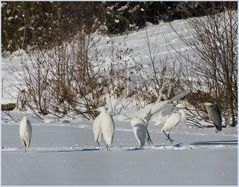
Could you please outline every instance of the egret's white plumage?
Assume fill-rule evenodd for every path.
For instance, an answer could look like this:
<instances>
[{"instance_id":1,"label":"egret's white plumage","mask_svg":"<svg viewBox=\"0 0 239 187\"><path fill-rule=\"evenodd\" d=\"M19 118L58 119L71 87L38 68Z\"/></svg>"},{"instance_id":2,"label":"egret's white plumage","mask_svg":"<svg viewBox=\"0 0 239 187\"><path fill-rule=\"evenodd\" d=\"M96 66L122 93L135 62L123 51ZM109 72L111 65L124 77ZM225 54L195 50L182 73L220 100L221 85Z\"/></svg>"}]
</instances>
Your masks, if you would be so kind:
<instances>
[{"instance_id":1,"label":"egret's white plumage","mask_svg":"<svg viewBox=\"0 0 239 187\"><path fill-rule=\"evenodd\" d=\"M168 101L160 101L162 102L158 103L158 107L159 106L161 107L156 111L152 117L151 121L153 122L155 126L158 126L164 124L170 115L172 114L174 105Z\"/></svg>"},{"instance_id":2,"label":"egret's white plumage","mask_svg":"<svg viewBox=\"0 0 239 187\"><path fill-rule=\"evenodd\" d=\"M136 139L139 144L140 148L142 148L145 144L147 129L147 125L143 119L142 118L132 117L134 118L129 118L131 121L131 126L133 130L134 136L135 134Z\"/></svg>"},{"instance_id":3,"label":"egret's white plumage","mask_svg":"<svg viewBox=\"0 0 239 187\"><path fill-rule=\"evenodd\" d=\"M169 131L176 127L180 122L184 121L185 117L185 114L183 110L179 110L179 111L172 113L166 121L161 131Z\"/></svg>"},{"instance_id":4,"label":"egret's white plumage","mask_svg":"<svg viewBox=\"0 0 239 187\"><path fill-rule=\"evenodd\" d=\"M185 91L179 94L168 100L162 101L159 98L156 102L146 105L145 107L138 111L131 114L129 115L132 116L133 116L145 119L148 121L152 120L151 121L156 125L160 125L165 123L165 122L172 113L173 111L174 106L173 102L178 100L186 96L188 93L189 92ZM149 112L150 110L150 117L147 116Z\"/></svg>"},{"instance_id":5,"label":"egret's white plumage","mask_svg":"<svg viewBox=\"0 0 239 187\"><path fill-rule=\"evenodd\" d=\"M94 139L95 141L98 145L99 147L100 145L102 135L102 131L100 123L100 115L98 115L93 122L93 129Z\"/></svg>"},{"instance_id":6,"label":"egret's white plumage","mask_svg":"<svg viewBox=\"0 0 239 187\"><path fill-rule=\"evenodd\" d=\"M143 108L133 113L132 113L128 115L133 116L147 120L146 121L147 126L148 124L148 122L151 121L155 124L153 125L160 125L164 124L173 112L174 104L172 103L186 96L189 92L185 91L182 92L172 98L168 100L162 100L162 95L164 87L165 86L163 86L160 91L158 100L155 102L147 105ZM148 143L152 143L149 133L147 128L147 134L148 138L147 139Z\"/></svg>"},{"instance_id":7,"label":"egret's white plumage","mask_svg":"<svg viewBox=\"0 0 239 187\"><path fill-rule=\"evenodd\" d=\"M142 109L132 114L129 115L140 118L145 119L147 126L146 138L148 143L149 144L153 144L153 143L148 130L148 124L150 120L155 124L153 125L158 125L164 123L171 113L172 113L173 109L173 104L168 100L166 101L161 101L153 103L147 105Z\"/></svg>"},{"instance_id":8,"label":"egret's white plumage","mask_svg":"<svg viewBox=\"0 0 239 187\"><path fill-rule=\"evenodd\" d=\"M30 122L25 115L22 120L20 122L19 130L20 136L20 140L22 144L25 148L25 152L26 152L26 148L28 148L30 146L31 142L32 131L32 127Z\"/></svg>"},{"instance_id":9,"label":"egret's white plumage","mask_svg":"<svg viewBox=\"0 0 239 187\"><path fill-rule=\"evenodd\" d=\"M95 139L95 140L98 144L99 145L101 138L102 135L106 143L108 150L108 146L112 144L115 130L115 126L114 121L111 114L107 110L105 107L101 107L97 109L95 109L101 113L96 117L96 118L93 123L93 131Z\"/></svg>"},{"instance_id":10,"label":"egret's white plumage","mask_svg":"<svg viewBox=\"0 0 239 187\"><path fill-rule=\"evenodd\" d=\"M175 128L179 123L185 123L186 121L186 115L184 111L184 109L181 109L175 112L172 112L165 122L163 128L162 127L161 132L165 132L164 133L170 141L172 143L173 140L170 138L170 134L171 130ZM166 133L167 131L168 133L168 134Z\"/></svg>"}]
</instances>

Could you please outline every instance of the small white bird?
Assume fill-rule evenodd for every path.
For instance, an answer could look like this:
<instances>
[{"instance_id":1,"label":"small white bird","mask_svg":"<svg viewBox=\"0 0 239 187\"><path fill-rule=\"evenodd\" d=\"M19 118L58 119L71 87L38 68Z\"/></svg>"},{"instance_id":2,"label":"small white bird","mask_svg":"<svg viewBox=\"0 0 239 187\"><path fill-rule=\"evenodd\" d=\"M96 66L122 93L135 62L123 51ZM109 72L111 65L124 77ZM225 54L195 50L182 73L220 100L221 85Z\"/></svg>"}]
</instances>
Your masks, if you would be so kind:
<instances>
[{"instance_id":1,"label":"small white bird","mask_svg":"<svg viewBox=\"0 0 239 187\"><path fill-rule=\"evenodd\" d=\"M147 125L143 119L142 118L134 117L128 117L130 118L126 118L126 120L130 120L131 122L131 126L132 128L137 141L141 149L145 144L146 137L147 131Z\"/></svg>"},{"instance_id":2,"label":"small white bird","mask_svg":"<svg viewBox=\"0 0 239 187\"><path fill-rule=\"evenodd\" d=\"M26 152L26 148L30 148L29 147L31 143L32 129L32 127L30 121L28 120L26 116L24 116L22 120L21 119L19 128L20 136L20 140L22 144L25 148L25 152Z\"/></svg>"},{"instance_id":3,"label":"small white bird","mask_svg":"<svg viewBox=\"0 0 239 187\"><path fill-rule=\"evenodd\" d=\"M186 115L184 111L184 109L180 109L176 112L171 113L171 115L169 116L164 124L163 128L161 129L161 133L162 132L166 135L168 140L172 143L173 141L175 141L170 138L170 134L171 130L175 128L179 123L185 123L186 121ZM183 108L185 107L181 105L177 105L178 108ZM167 132L169 133L166 133Z\"/></svg>"},{"instance_id":4,"label":"small white bird","mask_svg":"<svg viewBox=\"0 0 239 187\"><path fill-rule=\"evenodd\" d=\"M93 123L93 130L95 141L98 145L98 146L100 145L101 137L102 135L106 143L107 150L108 150L108 146L112 144L115 130L115 126L114 121L110 112L109 113L105 107L101 107L97 109L93 109L92 111L99 111L100 113L95 119Z\"/></svg>"}]
</instances>

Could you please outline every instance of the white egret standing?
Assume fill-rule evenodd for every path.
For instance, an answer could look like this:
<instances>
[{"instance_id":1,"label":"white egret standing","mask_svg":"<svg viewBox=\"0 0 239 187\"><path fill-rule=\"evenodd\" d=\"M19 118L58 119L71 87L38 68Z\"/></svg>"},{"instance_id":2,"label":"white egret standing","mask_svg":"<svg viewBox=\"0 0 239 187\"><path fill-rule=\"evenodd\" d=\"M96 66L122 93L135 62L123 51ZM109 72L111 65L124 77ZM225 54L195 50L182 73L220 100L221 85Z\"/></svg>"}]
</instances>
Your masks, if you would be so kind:
<instances>
[{"instance_id":1,"label":"white egret standing","mask_svg":"<svg viewBox=\"0 0 239 187\"><path fill-rule=\"evenodd\" d=\"M169 116L164 124L163 128L161 129L161 133L162 132L166 135L168 140L172 143L173 141L175 141L170 138L170 134L171 130L175 128L179 123L185 123L186 121L186 115L184 111L184 109L179 109L178 111L174 112L172 112L170 116ZM177 108L184 108L184 106L183 106L179 104L178 103ZM167 132L169 133L166 133Z\"/></svg>"},{"instance_id":2,"label":"white egret standing","mask_svg":"<svg viewBox=\"0 0 239 187\"><path fill-rule=\"evenodd\" d=\"M30 122L25 115L22 120L21 119L19 128L20 136L20 140L25 149L25 153L26 152L26 148L28 148L30 146L31 142L32 131L32 127Z\"/></svg>"},{"instance_id":3,"label":"white egret standing","mask_svg":"<svg viewBox=\"0 0 239 187\"><path fill-rule=\"evenodd\" d=\"M101 139L102 135L102 132L100 120L100 115L98 115L93 122L93 129L94 139L98 146L100 146Z\"/></svg>"},{"instance_id":4,"label":"white egret standing","mask_svg":"<svg viewBox=\"0 0 239 187\"><path fill-rule=\"evenodd\" d=\"M111 114L107 110L105 107L99 107L101 108L91 110L93 111L95 110L100 112L99 116L94 120L93 125L93 131L95 139L95 140L98 144L99 145L101 138L102 135L106 143L107 150L108 150L108 146L112 144L115 130L115 126L114 121Z\"/></svg>"},{"instance_id":5,"label":"white egret standing","mask_svg":"<svg viewBox=\"0 0 239 187\"><path fill-rule=\"evenodd\" d=\"M130 114L130 116L135 116L139 118L145 119L147 123L147 125L150 120L155 123L153 124L156 125L160 125L165 123L169 117L173 112L173 108L174 106L173 102L176 101L177 101L184 97L190 93L188 91L184 91L180 93L172 98L171 99L162 101L162 94L163 86L160 91L159 97L157 101L153 103L147 105L143 108L135 112ZM147 130L147 141L152 143L152 141L149 134L148 129Z\"/></svg>"},{"instance_id":6,"label":"white egret standing","mask_svg":"<svg viewBox=\"0 0 239 187\"><path fill-rule=\"evenodd\" d=\"M126 118L126 120L130 120L131 122L131 126L132 128L137 141L139 144L140 148L142 148L145 144L147 129L147 125L143 119L142 118L132 117L128 117L130 118Z\"/></svg>"}]
</instances>

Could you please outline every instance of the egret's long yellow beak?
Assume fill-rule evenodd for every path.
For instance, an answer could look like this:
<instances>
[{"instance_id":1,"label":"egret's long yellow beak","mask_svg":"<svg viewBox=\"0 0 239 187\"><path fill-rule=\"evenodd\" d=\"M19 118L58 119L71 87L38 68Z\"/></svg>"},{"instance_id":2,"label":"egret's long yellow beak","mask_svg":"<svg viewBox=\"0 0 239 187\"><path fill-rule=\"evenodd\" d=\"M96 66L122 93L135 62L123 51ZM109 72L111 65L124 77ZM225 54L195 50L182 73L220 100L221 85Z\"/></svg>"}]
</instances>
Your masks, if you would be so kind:
<instances>
[{"instance_id":1,"label":"egret's long yellow beak","mask_svg":"<svg viewBox=\"0 0 239 187\"><path fill-rule=\"evenodd\" d=\"M108 112L109 115L112 116L113 116L113 113L112 112Z\"/></svg>"},{"instance_id":2,"label":"egret's long yellow beak","mask_svg":"<svg viewBox=\"0 0 239 187\"><path fill-rule=\"evenodd\" d=\"M180 103L175 106L178 108L184 109L188 108L188 104L186 103Z\"/></svg>"},{"instance_id":3,"label":"egret's long yellow beak","mask_svg":"<svg viewBox=\"0 0 239 187\"><path fill-rule=\"evenodd\" d=\"M99 110L96 108L94 109L88 110L92 112L97 112Z\"/></svg>"},{"instance_id":4,"label":"egret's long yellow beak","mask_svg":"<svg viewBox=\"0 0 239 187\"><path fill-rule=\"evenodd\" d=\"M202 105L207 106L211 104L208 102L203 102L205 103L200 103L200 105Z\"/></svg>"}]
</instances>

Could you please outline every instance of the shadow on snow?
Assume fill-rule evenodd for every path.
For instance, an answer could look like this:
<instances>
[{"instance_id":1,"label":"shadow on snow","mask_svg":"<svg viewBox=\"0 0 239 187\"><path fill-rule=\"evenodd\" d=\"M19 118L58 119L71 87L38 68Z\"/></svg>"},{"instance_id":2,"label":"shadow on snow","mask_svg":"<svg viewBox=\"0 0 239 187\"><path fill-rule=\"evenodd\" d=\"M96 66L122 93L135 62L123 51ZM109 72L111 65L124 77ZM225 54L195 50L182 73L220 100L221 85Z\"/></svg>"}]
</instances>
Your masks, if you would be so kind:
<instances>
[{"instance_id":1,"label":"shadow on snow","mask_svg":"<svg viewBox=\"0 0 239 187\"><path fill-rule=\"evenodd\" d=\"M216 141L214 140L212 141L201 141L192 143L191 145L236 145L238 144L237 140L220 140Z\"/></svg>"}]
</instances>

